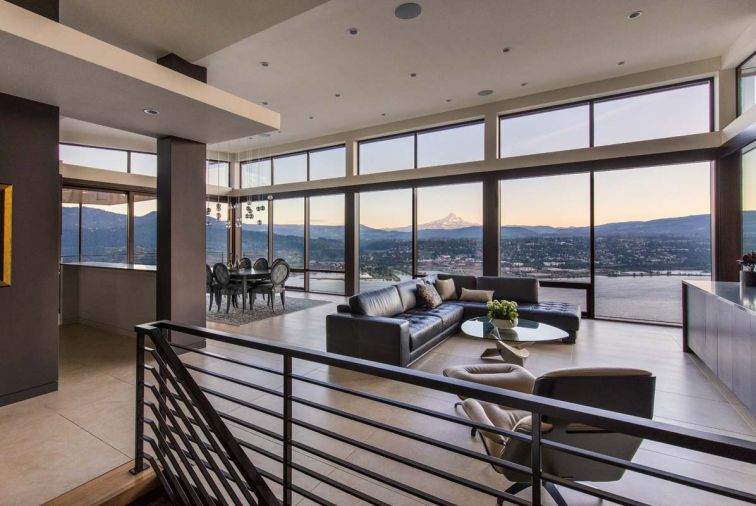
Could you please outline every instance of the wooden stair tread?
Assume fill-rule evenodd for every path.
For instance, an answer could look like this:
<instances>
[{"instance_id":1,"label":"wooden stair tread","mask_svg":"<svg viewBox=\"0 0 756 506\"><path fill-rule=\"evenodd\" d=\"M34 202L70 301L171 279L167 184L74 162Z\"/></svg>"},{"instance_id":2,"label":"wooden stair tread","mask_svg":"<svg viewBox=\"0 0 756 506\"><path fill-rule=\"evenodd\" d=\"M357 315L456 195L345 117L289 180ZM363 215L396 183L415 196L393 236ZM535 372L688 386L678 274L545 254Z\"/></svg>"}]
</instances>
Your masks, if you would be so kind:
<instances>
[{"instance_id":1,"label":"wooden stair tread","mask_svg":"<svg viewBox=\"0 0 756 506\"><path fill-rule=\"evenodd\" d=\"M45 506L77 506L100 505L117 506L128 505L160 486L153 469L148 469L136 475L132 475L129 471L134 465L132 460L116 468L59 496L45 503ZM152 504L170 504L157 502Z\"/></svg>"}]
</instances>

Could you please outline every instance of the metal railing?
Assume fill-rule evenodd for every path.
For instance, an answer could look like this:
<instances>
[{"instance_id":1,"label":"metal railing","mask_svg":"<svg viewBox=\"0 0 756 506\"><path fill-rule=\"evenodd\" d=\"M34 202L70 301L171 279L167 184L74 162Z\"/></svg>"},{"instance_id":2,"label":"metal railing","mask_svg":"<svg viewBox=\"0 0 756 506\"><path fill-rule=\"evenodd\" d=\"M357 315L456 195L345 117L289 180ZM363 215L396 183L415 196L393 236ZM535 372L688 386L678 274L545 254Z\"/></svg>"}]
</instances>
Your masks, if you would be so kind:
<instances>
[{"instance_id":1,"label":"metal railing","mask_svg":"<svg viewBox=\"0 0 756 506\"><path fill-rule=\"evenodd\" d=\"M296 428L438 479L449 485L511 504L541 504L541 485L549 489L557 485L619 504L644 504L636 500L547 473L542 468L542 450L557 451L747 503L756 503L754 494L543 438L540 420L545 417L577 423L752 464L756 462L756 442L688 429L652 420L458 380L424 372L168 321L137 326L137 382L135 471L140 472L149 461L170 498L182 504L294 504L294 493L320 504L333 504L329 499L294 481L294 472L369 504L388 504L382 499L305 464L293 451L358 476L404 496L436 504L455 504L443 488L417 485L336 454L295 436ZM295 372L292 363L295 359L531 412L533 420L531 433L515 432ZM295 393L295 385L314 387L461 426L526 442L530 447L530 465L523 465L373 418L369 412L354 413ZM504 479L495 486L465 474L464 466L449 470L411 455L403 455L331 427L326 427L295 413L295 407L304 407L329 416L400 437L477 463L481 462L527 475L532 486L530 500L507 492ZM243 359L169 342L170 331L253 350ZM280 400L280 410L196 382L192 373L243 390ZM200 355L204 362L221 361L238 370L279 379L281 383L246 379L243 374L228 374L179 359L174 348L188 356ZM207 397L248 412L248 418L213 405ZM259 417L275 420L278 430L257 421ZM266 364L251 362L258 355L264 355ZM251 442L239 432L260 436ZM262 447L273 442L280 451ZM270 486L281 487L278 498ZM240 430L232 434L228 425ZM272 359L281 365L268 365Z\"/></svg>"}]
</instances>

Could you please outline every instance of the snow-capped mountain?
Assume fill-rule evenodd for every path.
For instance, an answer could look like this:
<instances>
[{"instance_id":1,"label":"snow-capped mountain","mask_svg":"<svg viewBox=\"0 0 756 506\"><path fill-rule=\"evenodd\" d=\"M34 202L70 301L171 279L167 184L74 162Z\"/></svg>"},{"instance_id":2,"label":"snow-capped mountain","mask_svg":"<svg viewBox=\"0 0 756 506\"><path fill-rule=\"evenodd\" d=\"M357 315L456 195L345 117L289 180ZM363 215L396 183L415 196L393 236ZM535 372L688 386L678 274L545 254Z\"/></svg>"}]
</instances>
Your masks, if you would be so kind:
<instances>
[{"instance_id":1,"label":"snow-capped mountain","mask_svg":"<svg viewBox=\"0 0 756 506\"><path fill-rule=\"evenodd\" d=\"M418 230L453 230L472 227L477 227L481 225L466 221L453 213L450 213L443 218L422 224L418 224ZM411 226L406 227L383 229L398 232L411 232Z\"/></svg>"}]
</instances>

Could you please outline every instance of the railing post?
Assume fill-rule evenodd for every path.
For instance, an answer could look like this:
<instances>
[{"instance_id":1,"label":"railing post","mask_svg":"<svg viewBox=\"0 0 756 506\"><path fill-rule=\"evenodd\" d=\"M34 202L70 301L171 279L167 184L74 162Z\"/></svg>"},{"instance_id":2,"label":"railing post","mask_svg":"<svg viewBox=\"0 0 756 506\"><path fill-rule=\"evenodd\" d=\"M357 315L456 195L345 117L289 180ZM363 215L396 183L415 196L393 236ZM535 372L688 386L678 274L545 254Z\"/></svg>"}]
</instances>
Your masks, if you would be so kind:
<instances>
[{"instance_id":1,"label":"railing post","mask_svg":"<svg viewBox=\"0 0 756 506\"><path fill-rule=\"evenodd\" d=\"M541 472L541 413L532 412L531 449L531 461L532 483L531 492L532 490L532 497L531 501L533 505L541 505L541 487L542 483Z\"/></svg>"},{"instance_id":2,"label":"railing post","mask_svg":"<svg viewBox=\"0 0 756 506\"><path fill-rule=\"evenodd\" d=\"M284 394L283 419L283 491L284 497L283 504L287 506L292 504L292 470L291 466L292 454L292 384L292 359L290 355L284 355L284 360L283 391Z\"/></svg>"},{"instance_id":3,"label":"railing post","mask_svg":"<svg viewBox=\"0 0 756 506\"><path fill-rule=\"evenodd\" d=\"M143 440L144 429L144 334L142 330L137 330L136 349L136 392L135 415L135 451L134 468L130 470L131 474L136 474L148 468L144 461L144 438Z\"/></svg>"}]
</instances>

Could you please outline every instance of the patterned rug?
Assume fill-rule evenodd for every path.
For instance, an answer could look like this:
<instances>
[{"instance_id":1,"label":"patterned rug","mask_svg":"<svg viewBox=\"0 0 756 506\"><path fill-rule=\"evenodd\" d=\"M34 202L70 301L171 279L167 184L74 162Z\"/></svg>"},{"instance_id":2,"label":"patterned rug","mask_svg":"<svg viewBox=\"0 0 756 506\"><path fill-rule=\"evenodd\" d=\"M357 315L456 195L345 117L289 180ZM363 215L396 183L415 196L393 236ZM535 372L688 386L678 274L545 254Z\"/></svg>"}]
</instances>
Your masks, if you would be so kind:
<instances>
[{"instance_id":1,"label":"patterned rug","mask_svg":"<svg viewBox=\"0 0 756 506\"><path fill-rule=\"evenodd\" d=\"M213 310L206 312L206 320L231 325L238 326L272 317L291 313L327 304L330 301L311 299L306 299L294 297L287 295L285 311L281 304L280 298L276 297L275 304L275 314L271 308L259 297L252 312L249 307L243 313L241 307L237 308L231 306L228 313L225 312L225 296L221 305L222 309L219 312L214 302L213 306ZM209 303L209 295L206 298L206 309Z\"/></svg>"}]
</instances>

